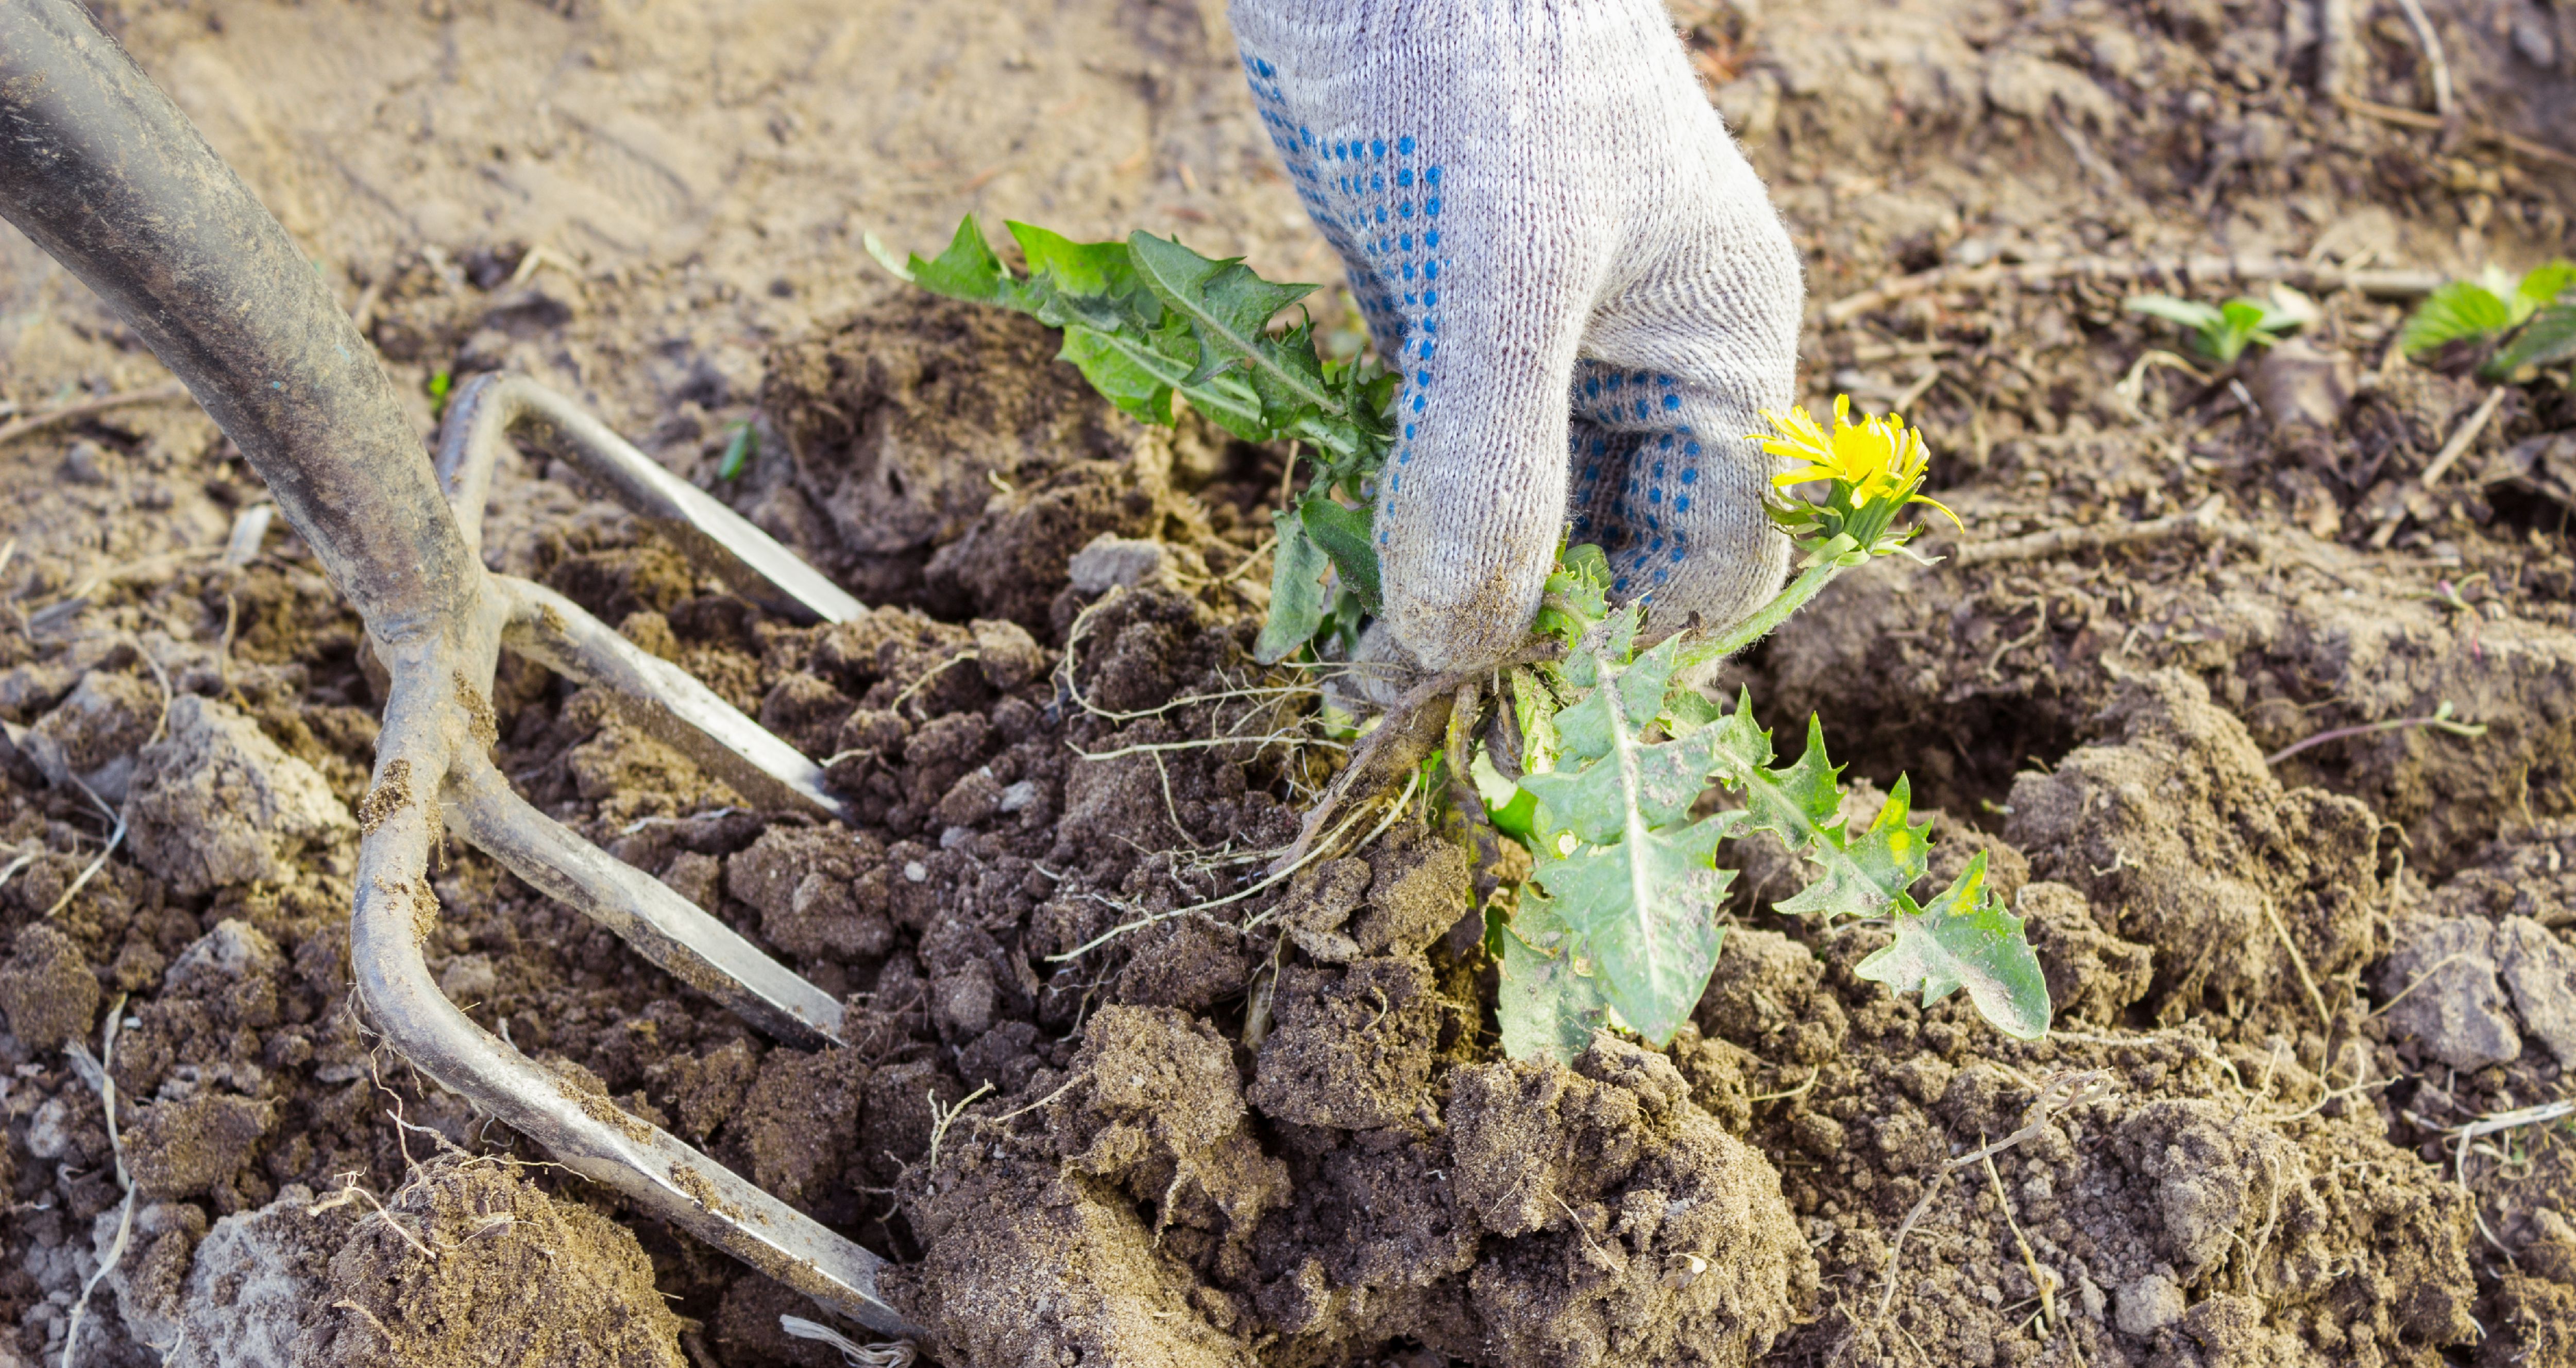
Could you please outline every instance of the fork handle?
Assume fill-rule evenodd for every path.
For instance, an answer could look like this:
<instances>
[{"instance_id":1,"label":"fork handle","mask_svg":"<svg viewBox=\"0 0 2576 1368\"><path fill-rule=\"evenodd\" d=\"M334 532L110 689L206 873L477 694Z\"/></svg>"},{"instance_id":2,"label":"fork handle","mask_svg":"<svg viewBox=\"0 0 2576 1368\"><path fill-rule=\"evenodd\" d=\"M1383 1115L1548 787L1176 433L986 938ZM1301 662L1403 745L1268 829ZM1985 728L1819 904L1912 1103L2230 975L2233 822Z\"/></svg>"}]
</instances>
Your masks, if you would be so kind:
<instances>
[{"instance_id":1,"label":"fork handle","mask_svg":"<svg viewBox=\"0 0 2576 1368\"><path fill-rule=\"evenodd\" d=\"M0 0L0 213L103 298L177 375L270 487L284 513L379 639L394 641L459 619L480 573L439 493L424 446L377 360L312 263L174 104L75 0Z\"/></svg>"}]
</instances>

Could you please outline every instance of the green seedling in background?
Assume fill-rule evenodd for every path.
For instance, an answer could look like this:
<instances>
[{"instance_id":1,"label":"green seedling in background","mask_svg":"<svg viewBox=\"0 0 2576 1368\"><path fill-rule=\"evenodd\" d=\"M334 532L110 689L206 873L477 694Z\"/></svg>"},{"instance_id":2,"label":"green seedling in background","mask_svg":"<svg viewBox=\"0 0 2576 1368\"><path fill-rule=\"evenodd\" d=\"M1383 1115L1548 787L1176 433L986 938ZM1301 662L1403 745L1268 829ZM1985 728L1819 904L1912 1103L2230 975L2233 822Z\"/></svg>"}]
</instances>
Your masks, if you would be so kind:
<instances>
[{"instance_id":1,"label":"green seedling in background","mask_svg":"<svg viewBox=\"0 0 2576 1368\"><path fill-rule=\"evenodd\" d=\"M2318 317L2314 304L2296 291L2276 285L2269 302L2241 296L2216 305L2159 294L2133 296L2123 301L2126 310L2160 318L2190 330L2193 348L2205 357L2226 365L2238 361L2249 345L2269 347L2283 336Z\"/></svg>"},{"instance_id":2,"label":"green seedling in background","mask_svg":"<svg viewBox=\"0 0 2576 1368\"><path fill-rule=\"evenodd\" d=\"M731 481L739 478L749 468L750 462L758 455L759 441L755 429L748 421L734 424L719 463L718 476L720 480Z\"/></svg>"},{"instance_id":3,"label":"green seedling in background","mask_svg":"<svg viewBox=\"0 0 2576 1368\"><path fill-rule=\"evenodd\" d=\"M1559 657L1509 669L1501 687L1522 753L1498 758L1480 744L1462 760L1493 823L1530 849L1535 871L1511 914L1490 916L1487 942L1502 962L1497 1007L1505 1052L1517 1058L1570 1058L1599 1027L1624 1028L1661 1047L1691 1015L1714 968L1724 933L1716 912L1735 873L1715 866L1722 840L1766 831L1817 869L1815 881L1775 912L1881 921L1894 939L1857 966L1862 975L1934 1002L1963 986L1989 1022L2021 1039L2044 1035L2051 1013L2044 981L2017 919L1985 888L1982 856L1938 896L1918 905L1909 890L1926 872L1926 823L1912 820L1903 779L1866 831L1847 830L1839 811L1844 792L1813 720L1803 755L1781 766L1745 699L1729 712L1678 681L1769 632L1845 570L1902 550L1917 530L1891 526L1919 494L1928 458L1920 435L1892 416L1850 421L1844 398L1829 431L1799 408L1753 441L1794 460L1771 516L1797 544L1801 574L1769 605L1719 638L1673 636L1641 649L1642 610L1608 604L1609 563L1597 546L1562 546L1533 631L1563 649ZM935 293L1024 312L1064 331L1062 352L1104 397L1143 421L1171 425L1178 400L1245 441L1295 441L1308 479L1277 515L1272 597L1255 656L1264 663L1353 642L1381 605L1372 508L1391 439L1395 378L1374 362L1320 357L1310 320L1275 323L1313 287L1270 284L1237 261L1205 259L1174 241L1137 233L1122 242L1078 243L1021 222L1007 225L1028 266L1023 276L1001 262L970 216L938 258L899 260L871 235L866 245L889 270ZM1693 817L1712 785L1743 805ZM1824 488L1821 502L1791 497L1797 488Z\"/></svg>"},{"instance_id":4,"label":"green seedling in background","mask_svg":"<svg viewBox=\"0 0 2576 1368\"><path fill-rule=\"evenodd\" d=\"M2454 343L2501 344L2480 368L2487 379L2510 379L2522 370L2576 357L2576 303L2562 300L2576 284L2576 262L2555 258L2516 278L2490 266L2475 280L2452 281L2439 287L2409 317L2400 336L2400 345L2409 356L2419 356Z\"/></svg>"}]
</instances>

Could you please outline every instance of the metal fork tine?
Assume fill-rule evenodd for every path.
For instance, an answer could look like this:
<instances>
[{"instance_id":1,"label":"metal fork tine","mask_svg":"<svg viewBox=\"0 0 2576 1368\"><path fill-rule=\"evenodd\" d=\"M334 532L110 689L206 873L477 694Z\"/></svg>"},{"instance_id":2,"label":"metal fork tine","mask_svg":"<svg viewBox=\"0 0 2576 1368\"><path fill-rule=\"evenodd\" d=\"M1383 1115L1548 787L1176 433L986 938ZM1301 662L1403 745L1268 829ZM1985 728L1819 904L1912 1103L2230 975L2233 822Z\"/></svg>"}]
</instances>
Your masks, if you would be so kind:
<instances>
[{"instance_id":1,"label":"metal fork tine","mask_svg":"<svg viewBox=\"0 0 2576 1368\"><path fill-rule=\"evenodd\" d=\"M605 487L622 505L673 540L691 560L723 580L736 594L797 621L845 622L867 611L862 604L738 514L652 460L569 399L524 376L493 374L475 377L452 399L443 423L435 468L469 546L480 552L481 519L500 442L514 433L565 459Z\"/></svg>"},{"instance_id":2,"label":"metal fork tine","mask_svg":"<svg viewBox=\"0 0 2576 1368\"><path fill-rule=\"evenodd\" d=\"M448 785L449 820L469 842L493 856L525 882L610 929L649 960L697 990L717 999L767 1034L808 1050L842 1043L842 1007L831 996L767 957L739 934L656 879L600 851L520 798L488 763L469 759Z\"/></svg>"},{"instance_id":3,"label":"metal fork tine","mask_svg":"<svg viewBox=\"0 0 2576 1368\"><path fill-rule=\"evenodd\" d=\"M637 726L687 755L755 805L801 809L848 821L847 805L825 787L822 768L732 706L685 671L641 649L557 593L529 581L495 575L493 585L513 599L513 612L503 640L506 647L574 680L608 688Z\"/></svg>"},{"instance_id":4,"label":"metal fork tine","mask_svg":"<svg viewBox=\"0 0 2576 1368\"><path fill-rule=\"evenodd\" d=\"M582 1095L475 1023L450 1003L429 976L418 945L421 928L436 913L420 874L426 863L429 825L416 804L386 821L364 845L352 926L352 958L362 998L379 1019L400 1022L403 1055L431 1078L479 1102L514 1130L536 1141L572 1171L625 1193L645 1207L782 1282L886 1334L919 1333L881 1300L876 1280L882 1261L669 1135L597 1097Z\"/></svg>"}]
</instances>

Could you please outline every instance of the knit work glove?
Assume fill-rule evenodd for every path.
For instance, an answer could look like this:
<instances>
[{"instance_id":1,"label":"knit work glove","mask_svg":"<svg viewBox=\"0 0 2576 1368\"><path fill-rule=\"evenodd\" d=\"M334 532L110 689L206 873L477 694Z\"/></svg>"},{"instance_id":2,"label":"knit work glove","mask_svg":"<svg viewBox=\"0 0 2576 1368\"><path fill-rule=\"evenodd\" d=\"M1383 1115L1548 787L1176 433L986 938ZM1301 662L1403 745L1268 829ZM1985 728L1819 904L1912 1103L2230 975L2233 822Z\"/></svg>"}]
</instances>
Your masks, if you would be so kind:
<instances>
[{"instance_id":1,"label":"knit work glove","mask_svg":"<svg viewBox=\"0 0 2576 1368\"><path fill-rule=\"evenodd\" d=\"M1314 221L1339 253L1381 355L1403 372L1399 433L1376 511L1387 632L1414 664L1437 672L1484 665L1525 642L1563 526L1608 552L1614 599L1647 599L1655 629L1730 625L1769 599L1786 572L1788 544L1762 512L1773 461L1751 441L1761 410L1790 404L1803 289L1799 259L1763 188L1702 93L1659 0L1232 0L1230 16L1261 117Z\"/></svg>"}]
</instances>

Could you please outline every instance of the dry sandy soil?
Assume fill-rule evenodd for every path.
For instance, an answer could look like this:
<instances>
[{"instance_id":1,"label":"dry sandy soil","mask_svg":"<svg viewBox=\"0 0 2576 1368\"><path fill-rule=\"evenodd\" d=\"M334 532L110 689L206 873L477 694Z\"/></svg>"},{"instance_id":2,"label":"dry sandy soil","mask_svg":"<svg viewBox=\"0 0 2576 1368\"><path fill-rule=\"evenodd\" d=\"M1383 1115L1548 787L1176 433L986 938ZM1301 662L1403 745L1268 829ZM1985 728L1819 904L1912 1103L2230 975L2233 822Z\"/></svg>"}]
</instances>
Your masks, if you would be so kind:
<instances>
[{"instance_id":1,"label":"dry sandy soil","mask_svg":"<svg viewBox=\"0 0 2576 1368\"><path fill-rule=\"evenodd\" d=\"M1748 848L1723 956L1693 1025L1660 1053L1605 1037L1570 1069L1502 1059L1475 909L1511 887L1443 822L1408 821L1281 891L1165 917L1238 888L1336 763L1309 739L1313 696L1250 665L1283 451L1134 425L1088 394L1036 325L922 300L867 262L860 236L927 248L969 210L1100 236L1144 226L1293 279L1337 271L1260 139L1216 3L206 2L115 5L105 16L340 288L429 433L440 378L515 369L564 390L848 584L875 611L831 629L766 621L536 451L503 470L486 524L492 565L549 583L821 757L860 812L855 829L754 811L585 689L505 664L497 758L529 800L723 917L851 1005L855 1044L819 1055L776 1046L462 846L438 870L432 972L477 1021L899 1263L891 1289L948 1364L2576 1365L2576 1128L2472 1122L2568 1098L2576 1048L2576 409L2564 372L2505 389L2443 480L2421 478L2490 387L2391 353L2404 302L2326 287L2307 339L2224 383L2132 364L2174 338L2119 308L2133 281L2212 298L2237 286L2173 264L2225 253L2309 270L2519 268L2576 245L2576 7L2496 0L2433 5L2461 115L2442 131L2419 37L2396 2L1875 0L1677 10L1697 61L1808 256L1807 395L1905 403L1935 438L1934 483L1968 523L1942 563L1858 572L1730 670L1776 724L1816 711L1863 791L1905 775L1938 816L1935 879L1984 850L2038 947L2059 1013L2047 1042L2004 1040L1955 1000L1924 1009L1852 974L1883 931L1818 932L1770 911L1802 874ZM356 623L290 533L222 554L260 484L193 406L147 399L0 438L0 1151L0 1365L56 1363L133 1190L131 1237L81 1312L77 1364L836 1364L839 1352L780 1332L801 1299L589 1185L401 1063L350 996L344 914L376 721ZM18 237L0 234L0 397L28 415L166 380L130 332ZM1116 576L1072 564L1102 534L1160 544ZM2449 708L2484 732L2365 728ZM988 1086L932 1153L933 1114ZM737 478L717 466L743 424L758 438Z\"/></svg>"}]
</instances>

